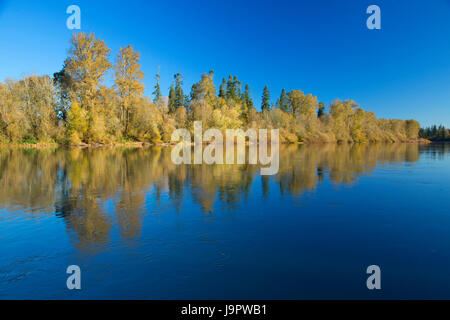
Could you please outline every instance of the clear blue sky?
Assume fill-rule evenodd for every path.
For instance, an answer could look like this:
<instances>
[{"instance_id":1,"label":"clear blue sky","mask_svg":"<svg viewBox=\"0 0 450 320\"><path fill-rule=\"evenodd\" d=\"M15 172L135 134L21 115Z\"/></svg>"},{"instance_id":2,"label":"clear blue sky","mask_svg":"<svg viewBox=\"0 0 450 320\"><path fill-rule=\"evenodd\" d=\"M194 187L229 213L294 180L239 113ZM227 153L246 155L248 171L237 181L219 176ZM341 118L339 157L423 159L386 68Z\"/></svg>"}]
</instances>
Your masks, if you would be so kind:
<instances>
[{"instance_id":1,"label":"clear blue sky","mask_svg":"<svg viewBox=\"0 0 450 320\"><path fill-rule=\"evenodd\" d=\"M165 95L175 73L180 72L185 79L185 91L189 92L192 84L200 79L202 73L214 70L216 86L229 74L237 75L241 81L250 85L255 102L259 104L263 86L268 85L274 101L282 89L299 89L315 95L327 104L336 98L352 98L364 108L373 111L380 117L420 120L422 125L443 124L450 127L450 0L415 1L393 0L367 0L251 1L219 0L149 1L67 1L63 0L43 1L0 0L0 82L8 77L17 78L31 74L52 74L60 69L66 56L72 31L66 28L66 8L73 3L79 5L82 11L82 32L94 32L108 44L114 57L120 47L130 44L141 53L147 94L151 94L154 84L154 75L160 65L162 86ZM366 25L366 8L373 3L381 7L382 30L367 30Z\"/></svg>"}]
</instances>

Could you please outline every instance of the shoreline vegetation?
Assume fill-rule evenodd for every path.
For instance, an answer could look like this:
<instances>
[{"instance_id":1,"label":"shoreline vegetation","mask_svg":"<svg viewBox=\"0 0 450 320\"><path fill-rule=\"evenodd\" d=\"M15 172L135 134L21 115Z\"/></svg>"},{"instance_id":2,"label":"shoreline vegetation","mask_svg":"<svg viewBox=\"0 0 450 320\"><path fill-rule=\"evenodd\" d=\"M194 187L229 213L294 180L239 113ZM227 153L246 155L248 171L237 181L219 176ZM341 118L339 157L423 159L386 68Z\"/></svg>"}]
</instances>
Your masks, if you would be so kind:
<instances>
[{"instance_id":1,"label":"shoreline vegetation","mask_svg":"<svg viewBox=\"0 0 450 320\"><path fill-rule=\"evenodd\" d=\"M98 143L66 144L60 144L55 142L51 143L38 143L32 144L26 143L0 144L0 148L11 148L15 147L20 148L34 148L38 149L49 148L58 148L62 147L73 148L86 148L129 147L141 148L146 147L159 146L163 147L174 146L178 143L176 142L163 142L159 143L147 142L142 142L137 141L133 142L127 142L119 143L121 142L105 143ZM430 140L422 138L417 138L419 139L406 141L396 142L377 142L383 144L394 144L398 143L415 144L429 144L435 142L446 142L449 140ZM296 143L290 143L288 144L295 145L313 144L317 145L324 144L322 145L329 144L328 142L322 143L309 143L300 142ZM203 142L203 145L208 145L210 142ZM194 142L192 142L190 146L194 146ZM335 144L341 144L343 143L338 143L332 142ZM245 144L248 145L248 140ZM345 143L348 144L355 144L353 143Z\"/></svg>"},{"instance_id":2,"label":"shoreline vegetation","mask_svg":"<svg viewBox=\"0 0 450 320\"><path fill-rule=\"evenodd\" d=\"M375 113L363 110L354 100L335 100L327 106L311 94L305 94L300 90L282 91L274 104L268 86L263 89L261 112L254 105L250 87L231 75L222 81L217 91L213 81L214 71L203 74L199 82L193 84L189 94L185 94L183 87L183 77L177 73L166 97L162 95L159 82L159 71L155 77L155 86L151 97L144 96L144 75L141 69L139 53L129 46L120 49L113 64L109 59L111 49L93 34L77 33L72 36L70 49L61 71L54 73L53 78L46 75L25 77L19 81L8 79L0 85L0 146L43 147L70 146L95 147L100 146L127 146L170 145L172 132L179 128L187 128L192 134L194 121L202 121L203 129L215 128L224 131L228 129L279 129L280 143L291 144L326 143L394 143L399 142L430 143L416 120L377 119Z\"/></svg>"},{"instance_id":3,"label":"shoreline vegetation","mask_svg":"<svg viewBox=\"0 0 450 320\"><path fill-rule=\"evenodd\" d=\"M450 129L446 128L445 127L441 125L438 127L436 125L429 127L425 128L421 128L419 132L419 137L423 139L425 139L431 142L450 142Z\"/></svg>"}]
</instances>

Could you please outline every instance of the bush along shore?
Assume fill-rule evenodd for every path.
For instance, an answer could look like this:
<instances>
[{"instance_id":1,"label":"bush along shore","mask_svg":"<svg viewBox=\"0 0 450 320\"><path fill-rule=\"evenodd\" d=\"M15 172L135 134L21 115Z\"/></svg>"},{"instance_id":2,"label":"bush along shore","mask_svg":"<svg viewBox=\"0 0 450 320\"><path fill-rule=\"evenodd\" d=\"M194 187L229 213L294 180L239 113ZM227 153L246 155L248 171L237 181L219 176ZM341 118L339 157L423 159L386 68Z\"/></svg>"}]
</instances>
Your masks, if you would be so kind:
<instances>
[{"instance_id":1,"label":"bush along shore","mask_svg":"<svg viewBox=\"0 0 450 320\"><path fill-rule=\"evenodd\" d=\"M373 112L365 111L353 100L335 100L327 106L311 94L307 94L300 90L282 91L276 99L272 99L268 86L264 88L259 110L254 106L250 87L231 74L216 88L213 71L203 74L198 82L193 85L188 94L184 92L182 75L175 74L167 96L163 96L159 82L159 73L155 75L152 97L144 96L144 75L141 69L139 53L130 46L120 48L114 60L110 61L110 48L93 34L78 33L73 35L67 57L62 65L62 69L51 77L47 75L26 77L18 81L8 79L0 85L0 145L39 147L62 145L85 146L118 145L138 146L170 143L173 131L178 128L187 128L192 134L194 121L202 121L203 129L214 128L224 131L228 129L279 129L280 143L313 143L428 142L423 136L419 138L420 125L416 120L378 119Z\"/></svg>"}]
</instances>

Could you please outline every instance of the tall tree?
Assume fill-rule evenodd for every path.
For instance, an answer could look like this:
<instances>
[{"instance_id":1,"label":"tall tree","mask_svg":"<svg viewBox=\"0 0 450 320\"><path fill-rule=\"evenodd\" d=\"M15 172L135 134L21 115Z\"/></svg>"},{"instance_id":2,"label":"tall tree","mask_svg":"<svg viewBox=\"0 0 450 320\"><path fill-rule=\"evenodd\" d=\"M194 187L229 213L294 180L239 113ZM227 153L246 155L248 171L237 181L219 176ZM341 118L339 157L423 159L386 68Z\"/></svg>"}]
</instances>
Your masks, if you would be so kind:
<instances>
[{"instance_id":1,"label":"tall tree","mask_svg":"<svg viewBox=\"0 0 450 320\"><path fill-rule=\"evenodd\" d=\"M176 97L175 100L175 104L176 108L181 107L179 106L184 106L186 101L186 98L184 94L182 86L183 86L183 79L180 73L174 74L175 86L174 88Z\"/></svg>"},{"instance_id":2,"label":"tall tree","mask_svg":"<svg viewBox=\"0 0 450 320\"><path fill-rule=\"evenodd\" d=\"M211 105L211 106L215 106L216 98L216 90L213 81L214 72L210 70L208 74L203 74L200 82L193 84L191 91L191 101L193 100L196 102L205 102Z\"/></svg>"},{"instance_id":3,"label":"tall tree","mask_svg":"<svg viewBox=\"0 0 450 320\"><path fill-rule=\"evenodd\" d=\"M320 118L324 115L325 115L325 104L322 102L320 102L318 108L317 117Z\"/></svg>"},{"instance_id":4,"label":"tall tree","mask_svg":"<svg viewBox=\"0 0 450 320\"><path fill-rule=\"evenodd\" d=\"M65 63L61 71L54 73L53 78L53 82L55 86L57 101L56 109L58 118L62 119L63 121L67 121L67 113L70 107L71 97L71 79L66 70L66 66Z\"/></svg>"},{"instance_id":5,"label":"tall tree","mask_svg":"<svg viewBox=\"0 0 450 320\"><path fill-rule=\"evenodd\" d=\"M122 49L121 47L116 59L115 72L115 85L118 95L120 107L120 115L123 132L124 135L128 135L130 121L133 110L139 102L142 97L144 90L144 84L141 82L144 78L144 73L140 70L141 66L139 63L140 59L140 55L139 52L134 51L131 46L128 46Z\"/></svg>"},{"instance_id":6,"label":"tall tree","mask_svg":"<svg viewBox=\"0 0 450 320\"><path fill-rule=\"evenodd\" d=\"M226 97L226 89L227 83L225 79L226 78L223 78L219 88L219 97L223 98L224 100Z\"/></svg>"},{"instance_id":7,"label":"tall tree","mask_svg":"<svg viewBox=\"0 0 450 320\"><path fill-rule=\"evenodd\" d=\"M240 96L241 88L242 83L238 80L237 76L235 76L229 75L229 77L227 83L227 88L226 95L227 99L234 100L239 100Z\"/></svg>"},{"instance_id":8,"label":"tall tree","mask_svg":"<svg viewBox=\"0 0 450 320\"><path fill-rule=\"evenodd\" d=\"M318 106L317 97L313 96L310 94L305 95L301 90L293 90L288 93L289 104L288 108L290 112L295 118L298 114L302 114L309 117L316 117L316 111Z\"/></svg>"},{"instance_id":9,"label":"tall tree","mask_svg":"<svg viewBox=\"0 0 450 320\"><path fill-rule=\"evenodd\" d=\"M288 112L288 107L289 101L284 88L283 88L281 92L280 97L278 98L276 106L281 110L285 112Z\"/></svg>"},{"instance_id":10,"label":"tall tree","mask_svg":"<svg viewBox=\"0 0 450 320\"><path fill-rule=\"evenodd\" d=\"M111 63L108 60L110 50L103 40L97 39L93 33L88 34L84 33L77 33L72 36L71 42L72 46L69 52L70 56L66 59L65 63L67 75L71 78L71 97L80 103L80 107L87 111L88 123L87 135L86 140L92 140L94 137L95 126L94 121L97 116L96 107L100 105L98 97L103 78L111 67Z\"/></svg>"},{"instance_id":11,"label":"tall tree","mask_svg":"<svg viewBox=\"0 0 450 320\"><path fill-rule=\"evenodd\" d=\"M93 106L93 102L95 102L95 96L98 91L102 80L112 65L107 59L111 50L107 47L104 41L96 38L94 34L78 33L73 35L71 42L72 46L69 52L70 56L65 62L65 70L72 80L72 88L75 94L75 98L81 102L83 108L90 110Z\"/></svg>"},{"instance_id":12,"label":"tall tree","mask_svg":"<svg viewBox=\"0 0 450 320\"><path fill-rule=\"evenodd\" d=\"M154 95L154 100L152 100L156 103L160 102L162 96L160 88L160 78L159 69L158 72L155 77L156 81L156 83L154 87L154 90L152 94Z\"/></svg>"},{"instance_id":13,"label":"tall tree","mask_svg":"<svg viewBox=\"0 0 450 320\"><path fill-rule=\"evenodd\" d=\"M169 91L168 108L169 113L173 113L176 111L177 107L177 95L173 83L170 87Z\"/></svg>"},{"instance_id":14,"label":"tall tree","mask_svg":"<svg viewBox=\"0 0 450 320\"><path fill-rule=\"evenodd\" d=\"M245 105L247 110L249 110L254 107L253 102L250 91L249 86L250 85L246 84L244 89L244 93L242 94L242 98L241 98Z\"/></svg>"},{"instance_id":15,"label":"tall tree","mask_svg":"<svg viewBox=\"0 0 450 320\"><path fill-rule=\"evenodd\" d=\"M270 93L268 88L267 85L264 88L262 96L261 110L264 111L268 111L270 108Z\"/></svg>"}]
</instances>

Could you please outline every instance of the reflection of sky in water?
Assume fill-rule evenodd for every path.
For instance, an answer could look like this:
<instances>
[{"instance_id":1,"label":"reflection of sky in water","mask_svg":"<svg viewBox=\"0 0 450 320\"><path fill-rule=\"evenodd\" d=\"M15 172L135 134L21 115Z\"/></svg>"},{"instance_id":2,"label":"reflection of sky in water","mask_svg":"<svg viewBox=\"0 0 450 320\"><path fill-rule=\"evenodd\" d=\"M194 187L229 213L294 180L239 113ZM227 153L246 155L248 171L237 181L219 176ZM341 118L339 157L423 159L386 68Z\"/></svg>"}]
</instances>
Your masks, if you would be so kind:
<instances>
[{"instance_id":1,"label":"reflection of sky in water","mask_svg":"<svg viewBox=\"0 0 450 320\"><path fill-rule=\"evenodd\" d=\"M277 176L261 177L256 166L176 166L171 163L169 149L25 150L0 148L0 298L357 298L450 298L450 280L445 276L450 264L450 222L446 213L450 194L450 145L419 146L411 144L396 145L340 146L332 145L310 146L285 146L280 151L280 170ZM71 264L80 264L83 274L83 291L74 293L65 289L65 268ZM365 267L377 263L382 269L382 293L369 292L365 286Z\"/></svg>"}]
</instances>

